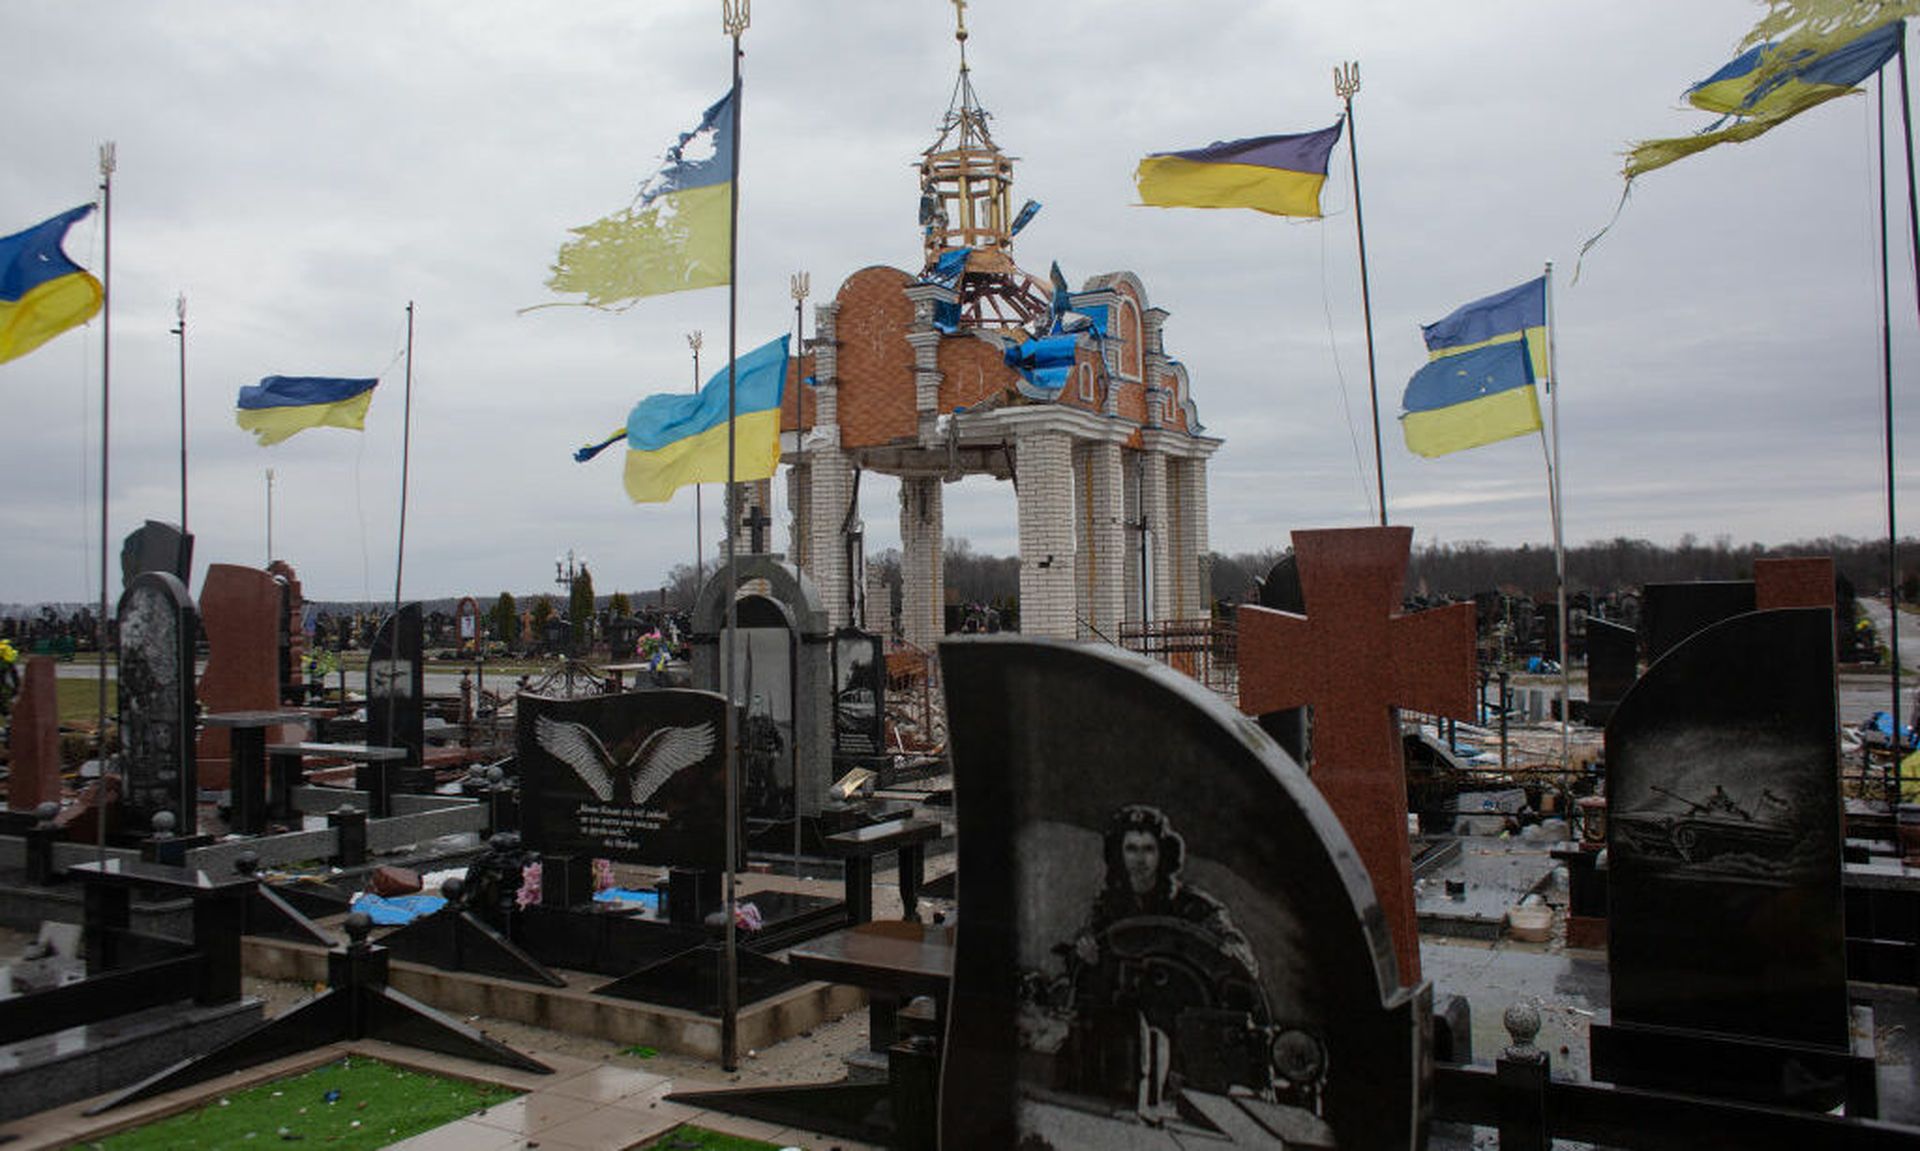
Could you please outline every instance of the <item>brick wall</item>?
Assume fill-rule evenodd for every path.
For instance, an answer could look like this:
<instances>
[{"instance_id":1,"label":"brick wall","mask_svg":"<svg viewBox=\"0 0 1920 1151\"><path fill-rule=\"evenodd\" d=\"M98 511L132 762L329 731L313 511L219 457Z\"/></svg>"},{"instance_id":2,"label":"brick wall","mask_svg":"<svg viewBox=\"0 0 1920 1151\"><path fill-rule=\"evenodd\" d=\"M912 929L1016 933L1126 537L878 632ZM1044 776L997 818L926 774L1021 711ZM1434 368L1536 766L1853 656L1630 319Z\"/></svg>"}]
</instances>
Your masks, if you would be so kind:
<instances>
[{"instance_id":1,"label":"brick wall","mask_svg":"<svg viewBox=\"0 0 1920 1151\"><path fill-rule=\"evenodd\" d=\"M1071 638L1076 635L1074 488L1072 438L1065 432L1026 431L1016 440L1020 548L1021 632L1026 635Z\"/></svg>"}]
</instances>

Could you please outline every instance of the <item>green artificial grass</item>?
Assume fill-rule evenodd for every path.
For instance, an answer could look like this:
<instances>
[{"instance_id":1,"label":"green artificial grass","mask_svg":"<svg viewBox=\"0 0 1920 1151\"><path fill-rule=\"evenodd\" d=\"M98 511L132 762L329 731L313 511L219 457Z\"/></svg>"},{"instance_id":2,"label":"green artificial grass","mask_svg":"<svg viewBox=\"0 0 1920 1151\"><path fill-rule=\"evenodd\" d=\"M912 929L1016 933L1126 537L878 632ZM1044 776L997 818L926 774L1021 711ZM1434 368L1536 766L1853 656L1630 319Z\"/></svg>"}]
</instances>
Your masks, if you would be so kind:
<instances>
[{"instance_id":1,"label":"green artificial grass","mask_svg":"<svg viewBox=\"0 0 1920 1151\"><path fill-rule=\"evenodd\" d=\"M293 1140L330 1151L370 1151L416 1135L517 1096L520 1091L414 1071L362 1057L349 1057L302 1074L235 1091L209 1104L95 1141L74 1144L74 1148L102 1151L143 1151L166 1148L263 1150Z\"/></svg>"},{"instance_id":2,"label":"green artificial grass","mask_svg":"<svg viewBox=\"0 0 1920 1151\"><path fill-rule=\"evenodd\" d=\"M644 1151L778 1151L780 1145L721 1133L690 1125L682 1125L663 1134L655 1140L644 1145Z\"/></svg>"}]
</instances>

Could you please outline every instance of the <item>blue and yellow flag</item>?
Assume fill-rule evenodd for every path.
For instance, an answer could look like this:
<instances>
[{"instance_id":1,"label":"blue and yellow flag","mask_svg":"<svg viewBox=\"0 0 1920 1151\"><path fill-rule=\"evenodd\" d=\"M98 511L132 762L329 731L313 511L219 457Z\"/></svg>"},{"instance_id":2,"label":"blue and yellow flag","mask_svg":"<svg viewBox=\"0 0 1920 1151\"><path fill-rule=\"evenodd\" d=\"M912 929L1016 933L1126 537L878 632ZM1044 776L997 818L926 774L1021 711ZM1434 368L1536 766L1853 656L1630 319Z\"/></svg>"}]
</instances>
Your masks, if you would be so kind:
<instances>
[{"instance_id":1,"label":"blue and yellow flag","mask_svg":"<svg viewBox=\"0 0 1920 1151\"><path fill-rule=\"evenodd\" d=\"M1343 120L1328 128L1308 133L1259 137L1213 144L1199 149L1150 154L1139 163L1134 177L1143 204L1163 207L1248 208L1282 216L1321 217L1320 194L1326 178L1330 153L1341 135Z\"/></svg>"},{"instance_id":2,"label":"blue and yellow flag","mask_svg":"<svg viewBox=\"0 0 1920 1151\"><path fill-rule=\"evenodd\" d=\"M1472 302L1422 329L1431 360L1410 379L1403 400L1402 429L1409 450L1430 458L1541 430L1542 426L1534 381L1548 376L1546 332L1546 280L1542 277Z\"/></svg>"},{"instance_id":3,"label":"blue and yellow flag","mask_svg":"<svg viewBox=\"0 0 1920 1151\"><path fill-rule=\"evenodd\" d=\"M604 308L627 304L644 297L728 283L731 218L733 108L731 92L706 110L695 129L682 135L667 154L665 166L643 186L630 206L592 223L571 230L576 238L562 245L546 285L556 293L583 293L585 306Z\"/></svg>"},{"instance_id":4,"label":"blue and yellow flag","mask_svg":"<svg viewBox=\"0 0 1920 1151\"><path fill-rule=\"evenodd\" d=\"M623 437L629 448L624 474L625 487L633 502L664 502L682 485L728 481L728 371L722 366L696 394L671 393L648 396L631 410L625 431L574 453L583 462ZM735 460L734 481L772 478L779 462L781 409L788 361L788 337L784 335L740 357L735 364Z\"/></svg>"},{"instance_id":5,"label":"blue and yellow flag","mask_svg":"<svg viewBox=\"0 0 1920 1151\"><path fill-rule=\"evenodd\" d=\"M239 391L236 415L237 426L254 434L260 447L276 444L307 428L329 426L361 431L377 378L337 378L268 376L257 385L245 385Z\"/></svg>"},{"instance_id":6,"label":"blue and yellow flag","mask_svg":"<svg viewBox=\"0 0 1920 1151\"><path fill-rule=\"evenodd\" d=\"M17 233L0 238L0 364L24 355L61 333L87 322L101 309L104 291L99 281L70 260L60 246L70 226L93 211L93 204L78 207Z\"/></svg>"},{"instance_id":7,"label":"blue and yellow flag","mask_svg":"<svg viewBox=\"0 0 1920 1151\"><path fill-rule=\"evenodd\" d=\"M1753 139L1816 105L1855 91L1855 87L1879 71L1898 51L1905 34L1904 20L1896 19L1833 44L1804 36L1777 43L1763 43L1751 48L1687 90L1687 98L1696 108L1736 118L1730 126L1717 126L1690 136L1649 140L1638 143L1630 150L1624 172L1630 179L1720 144Z\"/></svg>"}]
</instances>

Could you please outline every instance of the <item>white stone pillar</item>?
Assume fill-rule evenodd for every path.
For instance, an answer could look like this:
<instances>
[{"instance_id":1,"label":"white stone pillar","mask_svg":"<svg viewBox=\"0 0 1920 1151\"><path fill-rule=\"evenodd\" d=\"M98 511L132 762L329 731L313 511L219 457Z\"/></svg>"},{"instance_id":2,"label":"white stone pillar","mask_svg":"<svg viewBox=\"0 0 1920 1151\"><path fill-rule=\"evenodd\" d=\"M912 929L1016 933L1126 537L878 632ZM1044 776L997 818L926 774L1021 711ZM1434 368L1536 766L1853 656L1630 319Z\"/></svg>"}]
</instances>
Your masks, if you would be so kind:
<instances>
[{"instance_id":1,"label":"white stone pillar","mask_svg":"<svg viewBox=\"0 0 1920 1151\"><path fill-rule=\"evenodd\" d=\"M1075 567L1074 481L1072 471L1073 447L1070 435L1062 431L1025 431L1016 440L1020 552L1020 629L1024 635L1066 638L1076 637L1074 574Z\"/></svg>"},{"instance_id":2,"label":"white stone pillar","mask_svg":"<svg viewBox=\"0 0 1920 1151\"><path fill-rule=\"evenodd\" d=\"M862 624L863 629L886 637L891 637L893 615L892 590L880 568L869 566Z\"/></svg>"},{"instance_id":3,"label":"white stone pillar","mask_svg":"<svg viewBox=\"0 0 1920 1151\"><path fill-rule=\"evenodd\" d=\"M1149 536L1152 581L1150 606L1153 620L1172 618L1174 606L1173 590L1169 560L1169 489L1167 470L1167 458L1163 453L1149 449L1143 452L1141 490Z\"/></svg>"},{"instance_id":4,"label":"white stone pillar","mask_svg":"<svg viewBox=\"0 0 1920 1151\"><path fill-rule=\"evenodd\" d=\"M786 554L791 562L812 576L809 539L812 528L811 504L812 466L811 461L788 464L786 473L789 520L789 536Z\"/></svg>"},{"instance_id":5,"label":"white stone pillar","mask_svg":"<svg viewBox=\"0 0 1920 1151\"><path fill-rule=\"evenodd\" d=\"M1120 622L1125 619L1126 543L1122 449L1119 443L1099 442L1084 446L1087 465L1080 477L1090 484L1090 491L1080 497L1081 506L1090 508L1090 524L1084 538L1090 553L1082 567L1091 571L1092 602L1083 609L1100 635L1118 644Z\"/></svg>"},{"instance_id":6,"label":"white stone pillar","mask_svg":"<svg viewBox=\"0 0 1920 1151\"><path fill-rule=\"evenodd\" d=\"M902 477L900 484L900 531L902 542L902 630L905 641L930 651L944 634L943 521L943 485L938 476Z\"/></svg>"}]
</instances>

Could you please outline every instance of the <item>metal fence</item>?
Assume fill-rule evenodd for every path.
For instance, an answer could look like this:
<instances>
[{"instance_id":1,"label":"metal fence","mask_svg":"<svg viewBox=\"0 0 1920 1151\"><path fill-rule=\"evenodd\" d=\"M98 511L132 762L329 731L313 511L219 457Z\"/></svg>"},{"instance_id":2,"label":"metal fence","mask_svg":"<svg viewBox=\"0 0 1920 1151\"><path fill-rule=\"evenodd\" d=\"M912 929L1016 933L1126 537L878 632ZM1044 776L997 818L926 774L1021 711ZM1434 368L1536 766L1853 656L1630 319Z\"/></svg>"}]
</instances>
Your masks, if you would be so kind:
<instances>
[{"instance_id":1,"label":"metal fence","mask_svg":"<svg viewBox=\"0 0 1920 1151\"><path fill-rule=\"evenodd\" d=\"M1118 640L1121 647L1150 657L1188 675L1203 685L1231 700L1238 699L1237 630L1232 618L1196 618L1121 623Z\"/></svg>"}]
</instances>

